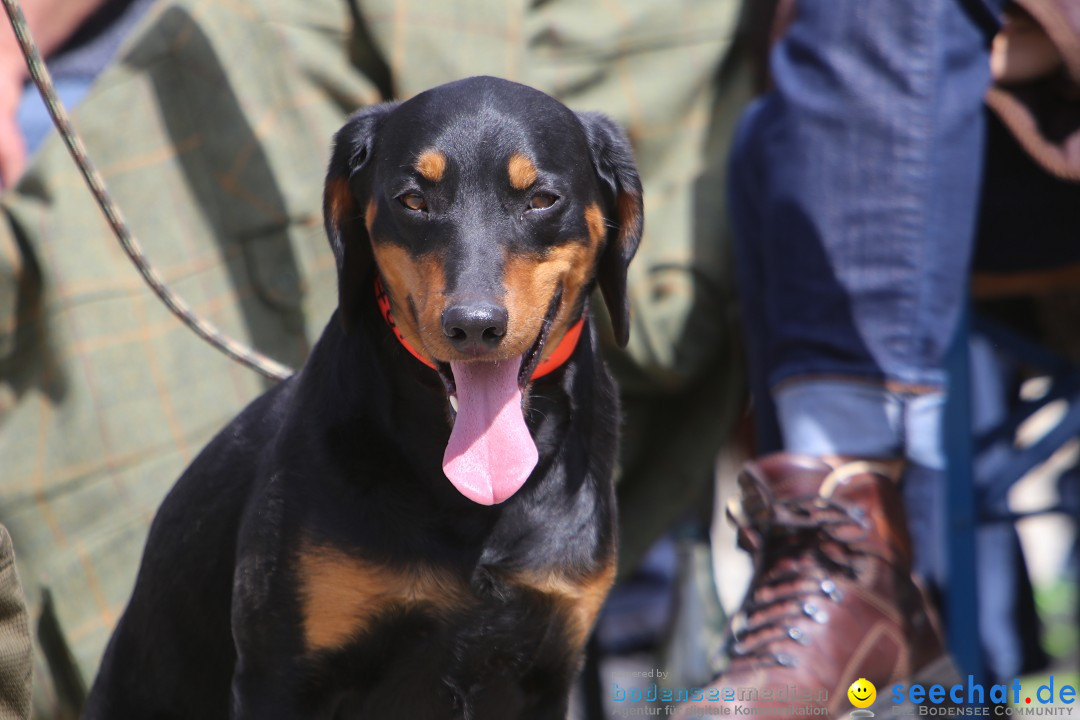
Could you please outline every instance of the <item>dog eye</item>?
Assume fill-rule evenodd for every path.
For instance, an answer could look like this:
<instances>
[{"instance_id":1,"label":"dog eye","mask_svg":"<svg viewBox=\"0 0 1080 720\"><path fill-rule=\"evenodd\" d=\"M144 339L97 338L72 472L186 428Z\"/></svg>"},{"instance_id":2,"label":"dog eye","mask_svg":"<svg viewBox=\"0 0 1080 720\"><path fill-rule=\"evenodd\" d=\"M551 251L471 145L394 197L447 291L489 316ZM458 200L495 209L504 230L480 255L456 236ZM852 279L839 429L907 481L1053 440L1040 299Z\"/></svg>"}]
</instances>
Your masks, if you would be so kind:
<instances>
[{"instance_id":1,"label":"dog eye","mask_svg":"<svg viewBox=\"0 0 1080 720\"><path fill-rule=\"evenodd\" d=\"M423 196L417 193L406 193L398 197L399 202L408 209L419 212L425 212L428 210L426 201Z\"/></svg>"},{"instance_id":2,"label":"dog eye","mask_svg":"<svg viewBox=\"0 0 1080 720\"><path fill-rule=\"evenodd\" d=\"M530 201L530 209L536 210L540 210L548 208L555 204L558 199L556 195L548 193L538 193L533 195Z\"/></svg>"}]
</instances>

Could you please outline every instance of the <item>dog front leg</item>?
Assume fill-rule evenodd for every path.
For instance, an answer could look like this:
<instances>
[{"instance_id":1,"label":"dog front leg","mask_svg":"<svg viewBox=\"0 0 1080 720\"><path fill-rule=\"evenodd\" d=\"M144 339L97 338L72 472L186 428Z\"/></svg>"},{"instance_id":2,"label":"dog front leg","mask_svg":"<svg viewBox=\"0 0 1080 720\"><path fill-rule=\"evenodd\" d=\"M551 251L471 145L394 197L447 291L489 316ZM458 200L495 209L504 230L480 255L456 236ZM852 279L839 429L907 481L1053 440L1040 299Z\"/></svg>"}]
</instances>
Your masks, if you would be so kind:
<instances>
[{"instance_id":1,"label":"dog front leg","mask_svg":"<svg viewBox=\"0 0 1080 720\"><path fill-rule=\"evenodd\" d=\"M333 708L324 699L313 705L312 697L303 695L298 683L302 675L289 661L261 661L257 664L246 662L241 658L237 664L232 683L230 716L232 720L332 720Z\"/></svg>"}]
</instances>

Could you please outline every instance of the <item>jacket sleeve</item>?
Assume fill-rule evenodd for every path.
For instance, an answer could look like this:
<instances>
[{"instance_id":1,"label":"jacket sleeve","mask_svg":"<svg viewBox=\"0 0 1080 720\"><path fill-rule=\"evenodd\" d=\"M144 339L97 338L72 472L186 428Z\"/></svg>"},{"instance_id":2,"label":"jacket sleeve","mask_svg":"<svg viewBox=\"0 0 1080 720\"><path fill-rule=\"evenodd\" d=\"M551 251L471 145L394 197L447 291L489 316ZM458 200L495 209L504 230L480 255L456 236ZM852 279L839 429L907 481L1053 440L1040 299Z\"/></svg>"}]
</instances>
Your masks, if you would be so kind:
<instances>
[{"instance_id":1,"label":"jacket sleeve","mask_svg":"<svg viewBox=\"0 0 1080 720\"><path fill-rule=\"evenodd\" d=\"M27 607L15 565L13 545L7 529L0 525L0 718L16 720L30 717L31 689L31 645Z\"/></svg>"}]
</instances>

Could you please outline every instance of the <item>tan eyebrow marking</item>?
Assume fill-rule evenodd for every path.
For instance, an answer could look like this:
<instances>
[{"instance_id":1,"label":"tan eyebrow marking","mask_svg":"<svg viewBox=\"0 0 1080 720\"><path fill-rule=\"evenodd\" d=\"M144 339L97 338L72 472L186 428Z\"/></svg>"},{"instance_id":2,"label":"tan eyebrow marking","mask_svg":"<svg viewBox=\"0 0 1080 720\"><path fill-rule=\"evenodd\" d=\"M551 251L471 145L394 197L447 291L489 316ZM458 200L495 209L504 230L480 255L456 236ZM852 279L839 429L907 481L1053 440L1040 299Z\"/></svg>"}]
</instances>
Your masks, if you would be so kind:
<instances>
[{"instance_id":1,"label":"tan eyebrow marking","mask_svg":"<svg viewBox=\"0 0 1080 720\"><path fill-rule=\"evenodd\" d=\"M447 160L445 154L438 150L432 149L428 149L421 153L418 157L414 165L417 171L426 179L432 182L439 182L444 176L447 164Z\"/></svg>"},{"instance_id":2,"label":"tan eyebrow marking","mask_svg":"<svg viewBox=\"0 0 1080 720\"><path fill-rule=\"evenodd\" d=\"M521 153L514 153L510 158L508 164L508 171L510 182L512 187L519 190L523 190L531 186L537 180L537 171L535 166L532 161Z\"/></svg>"}]
</instances>

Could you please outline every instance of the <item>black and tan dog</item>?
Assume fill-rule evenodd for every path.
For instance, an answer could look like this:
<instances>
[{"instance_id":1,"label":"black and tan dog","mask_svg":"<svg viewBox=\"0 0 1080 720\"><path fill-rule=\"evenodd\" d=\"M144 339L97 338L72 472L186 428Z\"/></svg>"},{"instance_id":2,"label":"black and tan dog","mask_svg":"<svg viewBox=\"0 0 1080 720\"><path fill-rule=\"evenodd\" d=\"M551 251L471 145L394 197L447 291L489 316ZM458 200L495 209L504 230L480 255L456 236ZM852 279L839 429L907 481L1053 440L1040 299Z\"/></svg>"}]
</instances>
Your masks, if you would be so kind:
<instances>
[{"instance_id":1,"label":"black and tan dog","mask_svg":"<svg viewBox=\"0 0 1080 720\"><path fill-rule=\"evenodd\" d=\"M337 135L325 190L325 220L339 271L339 309L301 371L257 400L211 442L171 490L153 524L134 593L107 650L84 717L92 719L463 718L563 718L583 645L614 575L615 531L612 473L616 450L617 396L599 354L585 305L594 284L602 289L618 342L628 339L626 271L643 229L641 188L625 136L603 115L575 113L537 90L493 78L474 78L439 87L405 102L368 108L353 116Z\"/></svg>"}]
</instances>

